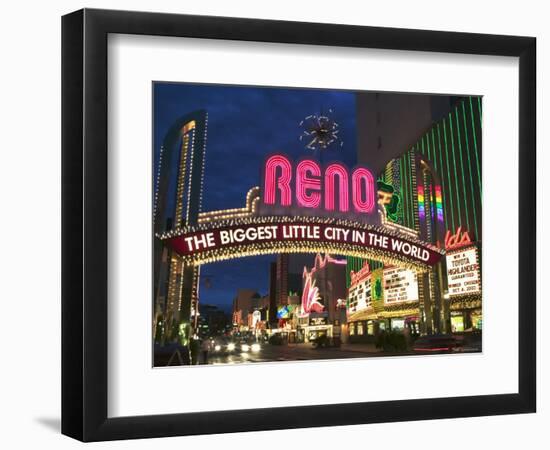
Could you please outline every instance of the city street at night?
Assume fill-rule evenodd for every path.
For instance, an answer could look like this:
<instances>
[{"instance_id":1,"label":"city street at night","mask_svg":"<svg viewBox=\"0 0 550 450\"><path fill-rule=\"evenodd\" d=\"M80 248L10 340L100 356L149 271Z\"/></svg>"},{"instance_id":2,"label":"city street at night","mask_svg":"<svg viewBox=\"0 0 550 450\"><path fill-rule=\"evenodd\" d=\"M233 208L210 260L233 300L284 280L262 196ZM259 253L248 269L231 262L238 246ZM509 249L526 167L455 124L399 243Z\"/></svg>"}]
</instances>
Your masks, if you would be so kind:
<instances>
[{"instance_id":1,"label":"city street at night","mask_svg":"<svg viewBox=\"0 0 550 450\"><path fill-rule=\"evenodd\" d=\"M338 348L315 348L310 344L271 345L268 344L261 346L261 350L257 352L237 352L225 355L218 355L214 352L209 353L208 364L230 364L250 362L251 363L262 362L291 361L329 359L360 358L375 356L386 354L376 349L374 345L343 345Z\"/></svg>"},{"instance_id":2,"label":"city street at night","mask_svg":"<svg viewBox=\"0 0 550 450\"><path fill-rule=\"evenodd\" d=\"M207 365L481 352L483 324L481 260L482 249L481 150L482 97L478 96L438 96L414 94L190 84L158 83L154 84L154 116L155 184L154 223L153 367ZM228 134L227 123L246 123L247 127Z\"/></svg>"},{"instance_id":3,"label":"city street at night","mask_svg":"<svg viewBox=\"0 0 550 450\"><path fill-rule=\"evenodd\" d=\"M481 348L481 341L477 339L472 340L468 339L459 347L453 349L449 348L436 348L429 351L423 351L413 348L407 351L395 351L378 349L374 344L343 344L339 347L316 348L310 343L303 343L282 345L258 344L253 350L251 345L245 352L240 349L229 351L225 348L209 351L205 362L204 352L198 356L199 365L209 364L213 365L269 362L344 359L389 356L407 356L432 354L466 353L479 352ZM189 364L183 348L168 348L163 352L155 352L155 366L160 367L164 366L185 365Z\"/></svg>"}]
</instances>

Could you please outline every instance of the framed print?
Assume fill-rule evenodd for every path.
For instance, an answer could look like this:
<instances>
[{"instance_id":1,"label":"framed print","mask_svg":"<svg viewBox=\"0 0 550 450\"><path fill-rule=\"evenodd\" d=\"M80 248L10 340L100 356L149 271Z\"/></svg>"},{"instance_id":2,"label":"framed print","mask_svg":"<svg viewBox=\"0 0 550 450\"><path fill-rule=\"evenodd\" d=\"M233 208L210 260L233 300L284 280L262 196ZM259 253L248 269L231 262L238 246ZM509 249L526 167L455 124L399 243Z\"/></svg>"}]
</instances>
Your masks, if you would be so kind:
<instances>
[{"instance_id":1,"label":"framed print","mask_svg":"<svg viewBox=\"0 0 550 450\"><path fill-rule=\"evenodd\" d=\"M91 441L535 412L535 197L535 38L86 9L62 17L63 168L62 433L84 441Z\"/></svg>"}]
</instances>

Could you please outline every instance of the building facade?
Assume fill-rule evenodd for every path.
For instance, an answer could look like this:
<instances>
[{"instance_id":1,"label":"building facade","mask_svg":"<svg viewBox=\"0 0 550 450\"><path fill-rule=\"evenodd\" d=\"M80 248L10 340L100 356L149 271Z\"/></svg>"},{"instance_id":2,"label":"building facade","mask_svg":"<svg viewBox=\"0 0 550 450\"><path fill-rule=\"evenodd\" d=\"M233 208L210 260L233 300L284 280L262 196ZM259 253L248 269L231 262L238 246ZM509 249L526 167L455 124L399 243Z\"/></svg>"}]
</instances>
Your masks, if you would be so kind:
<instances>
[{"instance_id":1,"label":"building facade","mask_svg":"<svg viewBox=\"0 0 550 450\"><path fill-rule=\"evenodd\" d=\"M379 203L386 207L385 226L400 228L447 251L447 256L429 272L415 275L410 271L396 272L395 268L385 267L379 262L348 258L347 281L349 289L348 312L350 323L350 335L371 331L374 335L380 329L408 327L423 334L474 331L482 329L481 272L481 203L482 195L481 172L481 141L482 107L480 97L457 98L449 112L433 124L403 152L386 164L378 177ZM365 278L370 278L372 297L372 304L358 313L357 308L360 304L358 291L365 288ZM375 283L380 280L380 294L376 300ZM395 290L409 294L395 298ZM359 161L365 155L360 150ZM358 281L360 272L364 277ZM366 266L370 275L365 274Z\"/></svg>"},{"instance_id":2,"label":"building facade","mask_svg":"<svg viewBox=\"0 0 550 450\"><path fill-rule=\"evenodd\" d=\"M198 110L177 120L167 132L161 147L154 180L153 219L153 229L156 236L175 228L197 225L202 199L201 192L205 158L206 145L207 113L203 110ZM155 237L153 248L154 265L153 318L153 335L158 343L178 341L186 345L193 329L198 328L198 287L199 267L184 264L182 258L161 240Z\"/></svg>"}]
</instances>

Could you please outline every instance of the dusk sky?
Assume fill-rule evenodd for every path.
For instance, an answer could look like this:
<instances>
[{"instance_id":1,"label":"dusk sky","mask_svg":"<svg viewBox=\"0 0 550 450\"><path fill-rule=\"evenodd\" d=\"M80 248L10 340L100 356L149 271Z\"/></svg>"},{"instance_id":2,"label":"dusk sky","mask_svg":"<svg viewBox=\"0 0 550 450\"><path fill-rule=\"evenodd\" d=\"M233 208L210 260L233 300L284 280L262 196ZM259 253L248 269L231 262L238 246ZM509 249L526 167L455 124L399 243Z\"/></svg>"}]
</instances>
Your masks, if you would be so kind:
<instances>
[{"instance_id":1,"label":"dusk sky","mask_svg":"<svg viewBox=\"0 0 550 450\"><path fill-rule=\"evenodd\" d=\"M260 184L260 169L266 155L278 151L283 152L295 158L313 155L299 139L302 129L298 123L307 116L333 110L332 116L340 125L340 136L344 143L343 147L328 150L323 157L323 162L336 158L349 166L355 165L357 152L355 94L350 92L304 89L293 89L162 83L154 83L154 139L155 165L158 160L160 146L166 132L177 118L198 109L205 109L208 114L208 129L202 210L207 211L240 207L244 207L246 194L250 188ZM205 265L201 269L200 302L219 305L228 310L238 288L256 288L261 295L268 293L269 273L269 263L274 260L275 256L260 256ZM204 283L204 278L209 278L209 283Z\"/></svg>"}]
</instances>

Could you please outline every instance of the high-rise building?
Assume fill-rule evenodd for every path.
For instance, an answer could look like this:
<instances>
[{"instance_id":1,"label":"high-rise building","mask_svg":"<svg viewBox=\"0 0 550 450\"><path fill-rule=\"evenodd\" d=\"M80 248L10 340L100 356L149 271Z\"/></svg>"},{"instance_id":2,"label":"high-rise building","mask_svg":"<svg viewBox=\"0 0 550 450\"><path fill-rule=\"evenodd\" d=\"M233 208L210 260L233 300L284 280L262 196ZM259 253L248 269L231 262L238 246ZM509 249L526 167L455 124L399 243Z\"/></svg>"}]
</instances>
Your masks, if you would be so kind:
<instances>
[{"instance_id":1,"label":"high-rise building","mask_svg":"<svg viewBox=\"0 0 550 450\"><path fill-rule=\"evenodd\" d=\"M234 321L234 325L240 326L248 324L248 314L261 307L262 303L262 298L258 292L254 289L238 289L237 293L233 300L233 317L239 317L238 321Z\"/></svg>"},{"instance_id":2,"label":"high-rise building","mask_svg":"<svg viewBox=\"0 0 550 450\"><path fill-rule=\"evenodd\" d=\"M277 262L270 262L269 289L269 321L272 327L277 323L277 308L278 304L277 293Z\"/></svg>"},{"instance_id":3,"label":"high-rise building","mask_svg":"<svg viewBox=\"0 0 550 450\"><path fill-rule=\"evenodd\" d=\"M279 253L276 259L276 274L275 293L277 306L288 305L288 295L296 295L301 296L302 290L302 268L309 263L312 255L304 254L299 254Z\"/></svg>"},{"instance_id":4,"label":"high-rise building","mask_svg":"<svg viewBox=\"0 0 550 450\"><path fill-rule=\"evenodd\" d=\"M196 225L201 205L201 195L206 139L207 115L205 111L199 110L178 119L166 133L160 151L154 182L155 189L154 193L153 230L156 235L179 227ZM168 247L162 240L154 238L154 276L153 309L154 313L153 334L158 342L172 341L179 339L183 341L188 338L198 317L197 283L199 274L198 267L184 264L180 256Z\"/></svg>"}]
</instances>

